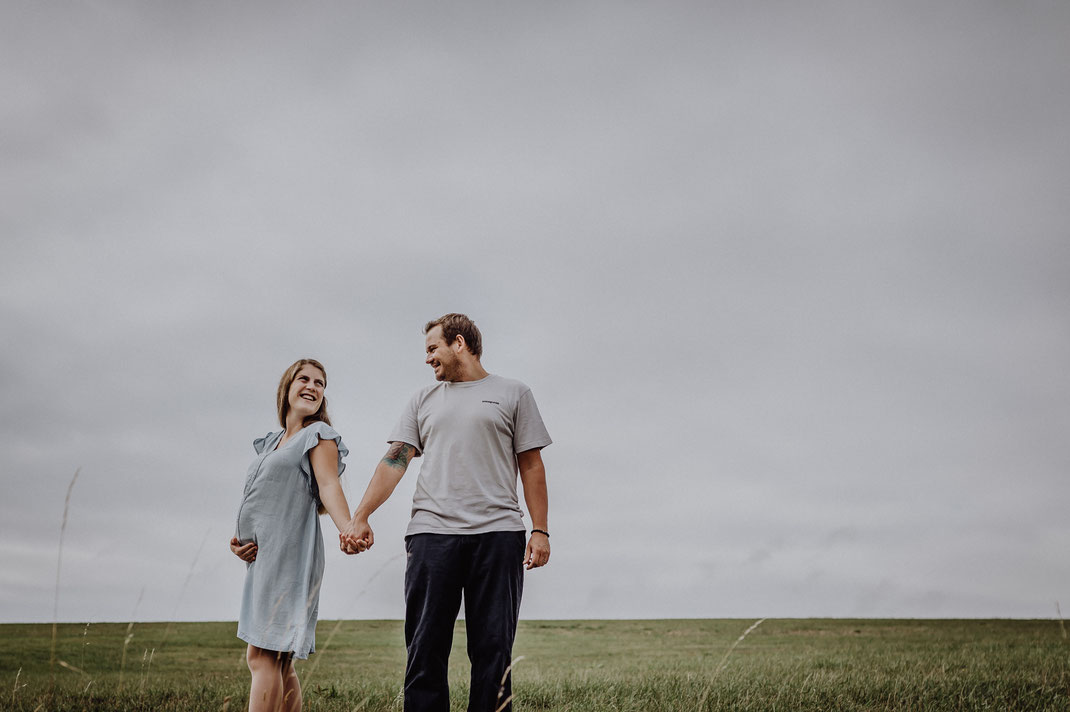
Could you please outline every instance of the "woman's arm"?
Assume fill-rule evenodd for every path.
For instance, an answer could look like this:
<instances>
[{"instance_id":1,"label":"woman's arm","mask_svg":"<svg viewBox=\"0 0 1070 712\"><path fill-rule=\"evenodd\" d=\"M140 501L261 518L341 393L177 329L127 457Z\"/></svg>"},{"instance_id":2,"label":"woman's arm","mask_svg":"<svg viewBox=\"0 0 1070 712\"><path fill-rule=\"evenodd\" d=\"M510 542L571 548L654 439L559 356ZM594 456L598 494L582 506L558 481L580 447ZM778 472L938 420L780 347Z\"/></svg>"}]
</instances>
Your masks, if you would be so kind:
<instances>
[{"instance_id":1,"label":"woman's arm","mask_svg":"<svg viewBox=\"0 0 1070 712\"><path fill-rule=\"evenodd\" d=\"M363 552L374 544L374 534L368 520L371 514L375 511L388 499L405 473L411 459L415 456L416 448L404 442L392 442L386 454L378 464L368 485L363 497L346 529L340 533L340 548L348 554Z\"/></svg>"},{"instance_id":2,"label":"woman's arm","mask_svg":"<svg viewBox=\"0 0 1070 712\"><path fill-rule=\"evenodd\" d=\"M320 499L336 527L341 531L349 522L349 508L339 480L338 469L338 449L335 440L322 440L309 452L310 462L318 486Z\"/></svg>"}]
</instances>

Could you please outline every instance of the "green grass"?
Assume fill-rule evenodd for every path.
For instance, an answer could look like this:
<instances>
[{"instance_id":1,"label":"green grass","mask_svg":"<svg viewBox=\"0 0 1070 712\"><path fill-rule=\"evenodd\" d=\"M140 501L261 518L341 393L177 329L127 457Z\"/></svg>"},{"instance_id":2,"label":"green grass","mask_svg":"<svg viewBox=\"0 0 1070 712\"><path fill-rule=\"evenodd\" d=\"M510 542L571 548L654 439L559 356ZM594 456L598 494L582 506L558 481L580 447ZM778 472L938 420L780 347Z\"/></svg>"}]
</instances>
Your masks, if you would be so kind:
<instances>
[{"instance_id":1,"label":"green grass","mask_svg":"<svg viewBox=\"0 0 1070 712\"><path fill-rule=\"evenodd\" d=\"M514 672L515 710L595 711L760 710L1070 710L1070 646L1057 621L772 619L764 622L732 648L752 620L522 621L513 655L522 656ZM242 710L249 686L243 644L234 637L235 623L157 623L153 624L66 624L58 626L56 658L69 665L50 668L52 625L0 625L0 710ZM317 637L319 652L297 666L304 687L305 711L400 710L399 696L405 656L400 621L321 621ZM450 666L453 709L465 709L468 683L463 624L459 622Z\"/></svg>"}]
</instances>

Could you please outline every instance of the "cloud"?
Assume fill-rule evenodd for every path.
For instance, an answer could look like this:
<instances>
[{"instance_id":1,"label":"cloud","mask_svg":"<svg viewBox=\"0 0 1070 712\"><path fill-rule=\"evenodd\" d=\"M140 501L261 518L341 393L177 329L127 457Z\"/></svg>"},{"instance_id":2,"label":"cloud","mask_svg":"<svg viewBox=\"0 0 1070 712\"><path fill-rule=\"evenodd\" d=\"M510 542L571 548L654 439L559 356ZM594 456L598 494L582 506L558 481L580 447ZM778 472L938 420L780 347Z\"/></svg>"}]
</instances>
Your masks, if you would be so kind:
<instances>
[{"instance_id":1,"label":"cloud","mask_svg":"<svg viewBox=\"0 0 1070 712\"><path fill-rule=\"evenodd\" d=\"M407 396L428 381L419 327L444 311L468 311L485 332L487 366L531 384L556 444L547 449L555 562L528 580L524 614L532 617L777 615L1048 615L1064 575L1066 478L1070 391L1065 182L1066 10L849 6L713 8L682 2L651 10L589 2L566 7L248 8L95 3L60 13L15 10L0 34L0 75L10 89L0 154L4 261L0 261L2 533L0 564L16 573L0 601L2 620L50 620L64 489L78 466L59 594L61 619L233 619L242 572L225 548L254 438L275 426L274 388L284 367L308 354L328 365L331 412L351 451L345 484L349 500L358 499ZM415 471L376 518L379 545L364 558L328 557L323 616L398 617L400 548Z\"/></svg>"}]
</instances>

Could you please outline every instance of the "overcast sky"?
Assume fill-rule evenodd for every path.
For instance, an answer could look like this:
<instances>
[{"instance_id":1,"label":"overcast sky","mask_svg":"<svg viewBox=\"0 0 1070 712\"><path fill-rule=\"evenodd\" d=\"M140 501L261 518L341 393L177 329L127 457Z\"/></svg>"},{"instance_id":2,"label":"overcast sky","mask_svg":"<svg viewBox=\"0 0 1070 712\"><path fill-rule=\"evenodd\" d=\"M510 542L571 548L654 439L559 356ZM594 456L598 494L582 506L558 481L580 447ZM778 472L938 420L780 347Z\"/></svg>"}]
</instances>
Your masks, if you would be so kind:
<instances>
[{"instance_id":1,"label":"overcast sky","mask_svg":"<svg viewBox=\"0 0 1070 712\"><path fill-rule=\"evenodd\" d=\"M307 355L327 365L330 412L350 451L344 485L355 506L408 397L434 378L423 362L423 323L448 311L467 312L484 331L484 366L531 385L554 443L547 451L553 561L526 577L524 618L837 616L1050 617L1070 603L1070 91L1070 5L1055 2L759 3L258 3L30 2L6 2L0 27L0 391L0 622L52 620L64 498L76 469L60 569L58 619L76 621L237 619L244 567L227 549L255 437L277 428L273 395L284 368ZM329 518L321 618L402 618L403 536L416 477L414 468L375 517L376 548L355 558L342 556Z\"/></svg>"}]
</instances>

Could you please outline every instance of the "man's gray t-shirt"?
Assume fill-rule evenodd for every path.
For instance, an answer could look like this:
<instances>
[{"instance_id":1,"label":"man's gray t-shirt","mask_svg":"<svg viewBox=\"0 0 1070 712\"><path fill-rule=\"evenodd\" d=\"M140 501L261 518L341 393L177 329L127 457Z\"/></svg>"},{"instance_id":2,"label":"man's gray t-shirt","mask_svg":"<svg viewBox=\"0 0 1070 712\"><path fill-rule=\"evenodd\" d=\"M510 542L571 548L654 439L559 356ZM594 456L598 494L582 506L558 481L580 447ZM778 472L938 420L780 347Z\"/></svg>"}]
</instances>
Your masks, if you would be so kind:
<instances>
[{"instance_id":1,"label":"man's gray t-shirt","mask_svg":"<svg viewBox=\"0 0 1070 712\"><path fill-rule=\"evenodd\" d=\"M419 391L410 401L387 441L411 444L423 458L413 500L412 517L406 533L474 534L498 531L525 531L518 499L516 454L550 445L551 441L530 389L521 382L491 374L480 380L463 382L437 382Z\"/></svg>"}]
</instances>

